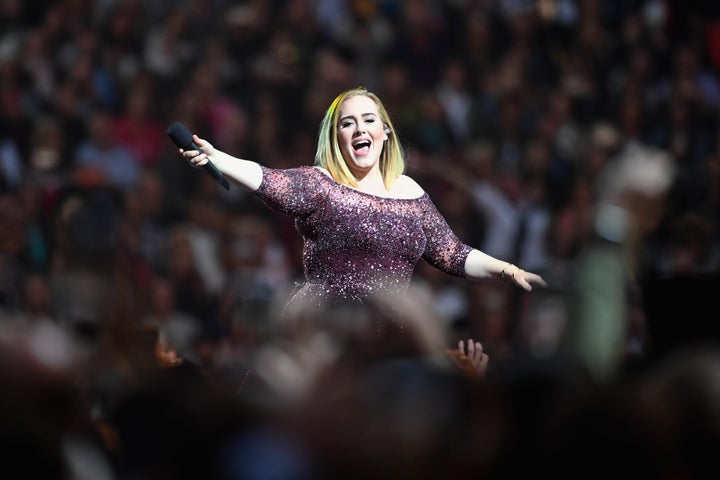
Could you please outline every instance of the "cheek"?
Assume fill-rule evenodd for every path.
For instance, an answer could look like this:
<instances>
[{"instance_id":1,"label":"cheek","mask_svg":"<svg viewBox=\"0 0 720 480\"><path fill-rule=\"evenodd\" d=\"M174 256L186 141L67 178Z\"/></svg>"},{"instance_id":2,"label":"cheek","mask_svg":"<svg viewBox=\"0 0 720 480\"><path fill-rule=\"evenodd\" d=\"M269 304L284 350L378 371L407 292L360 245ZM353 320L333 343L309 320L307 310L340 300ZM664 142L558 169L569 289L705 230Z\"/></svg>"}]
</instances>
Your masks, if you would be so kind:
<instances>
[{"instance_id":1,"label":"cheek","mask_svg":"<svg viewBox=\"0 0 720 480\"><path fill-rule=\"evenodd\" d=\"M379 126L373 129L373 138L377 141L383 141L387 139L388 138L384 128L382 125Z\"/></svg>"},{"instance_id":2,"label":"cheek","mask_svg":"<svg viewBox=\"0 0 720 480\"><path fill-rule=\"evenodd\" d=\"M349 138L345 135L341 133L338 133L337 138L337 143L342 151L347 149L350 142Z\"/></svg>"},{"instance_id":3,"label":"cheek","mask_svg":"<svg viewBox=\"0 0 720 480\"><path fill-rule=\"evenodd\" d=\"M347 143L349 136L345 130L339 130L337 133L337 138L338 142L342 144Z\"/></svg>"},{"instance_id":4,"label":"cheek","mask_svg":"<svg viewBox=\"0 0 720 480\"><path fill-rule=\"evenodd\" d=\"M346 149L349 144L350 144L351 140L351 136L348 132L344 130L340 130L337 134L337 141L341 148L342 149Z\"/></svg>"}]
</instances>

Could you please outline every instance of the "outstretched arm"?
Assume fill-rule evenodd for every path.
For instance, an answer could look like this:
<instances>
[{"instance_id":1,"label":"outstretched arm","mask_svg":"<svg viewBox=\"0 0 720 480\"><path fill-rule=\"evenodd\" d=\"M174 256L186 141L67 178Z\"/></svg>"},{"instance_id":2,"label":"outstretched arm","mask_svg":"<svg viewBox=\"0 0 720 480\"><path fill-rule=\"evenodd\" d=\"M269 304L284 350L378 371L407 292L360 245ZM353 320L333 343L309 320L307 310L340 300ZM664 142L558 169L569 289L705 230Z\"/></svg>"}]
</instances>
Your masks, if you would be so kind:
<instances>
[{"instance_id":1,"label":"outstretched arm","mask_svg":"<svg viewBox=\"0 0 720 480\"><path fill-rule=\"evenodd\" d=\"M255 162L238 158L214 148L212 144L206 140L200 138L196 135L193 135L193 142L202 149L201 151L195 150L188 150L178 149L184 158L195 168L200 168L210 160L225 176L230 178L237 184L243 188L251 192L257 190L261 184L263 177L263 172L259 164Z\"/></svg>"},{"instance_id":2,"label":"outstretched arm","mask_svg":"<svg viewBox=\"0 0 720 480\"><path fill-rule=\"evenodd\" d=\"M430 264L451 275L462 276L471 280L476 280L488 278L498 278L515 284L527 291L531 291L533 285L547 286L545 282L539 275L525 271L510 263L490 256L461 242L452 231L446 221L429 198L425 197L423 212L423 228L426 234L427 242L426 249L423 256Z\"/></svg>"},{"instance_id":3,"label":"outstretched arm","mask_svg":"<svg viewBox=\"0 0 720 480\"><path fill-rule=\"evenodd\" d=\"M540 275L525 271L515 265L505 261L497 259L478 250L472 249L466 258L465 263L465 273L467 278L472 279L480 279L493 277L501 279L515 284L527 291L532 291L533 285L546 286L546 283Z\"/></svg>"}]
</instances>

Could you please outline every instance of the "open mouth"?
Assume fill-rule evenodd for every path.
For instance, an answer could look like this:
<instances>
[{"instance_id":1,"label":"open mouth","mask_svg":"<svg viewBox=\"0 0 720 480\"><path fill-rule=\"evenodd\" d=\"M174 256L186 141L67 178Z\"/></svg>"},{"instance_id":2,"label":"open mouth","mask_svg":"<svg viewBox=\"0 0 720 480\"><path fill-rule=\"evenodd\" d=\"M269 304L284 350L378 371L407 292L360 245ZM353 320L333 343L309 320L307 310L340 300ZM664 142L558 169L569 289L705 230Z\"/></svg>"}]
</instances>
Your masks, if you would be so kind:
<instances>
[{"instance_id":1,"label":"open mouth","mask_svg":"<svg viewBox=\"0 0 720 480\"><path fill-rule=\"evenodd\" d=\"M364 155L368 153L370 148L370 142L366 140L362 140L358 142L353 144L352 146L355 152L360 155Z\"/></svg>"}]
</instances>

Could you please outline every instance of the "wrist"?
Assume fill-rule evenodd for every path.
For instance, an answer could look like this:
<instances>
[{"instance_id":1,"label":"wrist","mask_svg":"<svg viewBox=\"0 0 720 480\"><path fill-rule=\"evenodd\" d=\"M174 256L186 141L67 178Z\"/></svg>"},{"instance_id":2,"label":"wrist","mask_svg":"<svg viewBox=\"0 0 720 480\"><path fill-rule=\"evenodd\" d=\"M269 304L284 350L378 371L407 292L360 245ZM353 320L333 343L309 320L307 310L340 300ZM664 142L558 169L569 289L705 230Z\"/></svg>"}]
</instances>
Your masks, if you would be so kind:
<instances>
[{"instance_id":1,"label":"wrist","mask_svg":"<svg viewBox=\"0 0 720 480\"><path fill-rule=\"evenodd\" d=\"M499 275L501 280L505 282L512 281L514 282L516 273L519 271L519 268L513 264L508 261L501 270Z\"/></svg>"}]
</instances>

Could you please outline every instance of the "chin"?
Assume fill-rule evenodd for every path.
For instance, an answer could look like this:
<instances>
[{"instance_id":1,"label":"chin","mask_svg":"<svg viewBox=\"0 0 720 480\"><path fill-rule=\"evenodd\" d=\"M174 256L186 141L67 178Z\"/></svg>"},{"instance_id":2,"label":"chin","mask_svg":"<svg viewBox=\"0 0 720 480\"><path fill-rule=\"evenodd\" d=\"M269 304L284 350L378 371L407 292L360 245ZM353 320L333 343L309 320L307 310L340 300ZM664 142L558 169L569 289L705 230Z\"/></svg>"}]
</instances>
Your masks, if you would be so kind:
<instances>
[{"instance_id":1,"label":"chin","mask_svg":"<svg viewBox=\"0 0 720 480\"><path fill-rule=\"evenodd\" d=\"M355 157L354 159L354 163L359 166L361 166L365 168L371 167L378 163L379 163L379 158L374 158L369 156L367 157Z\"/></svg>"}]
</instances>

